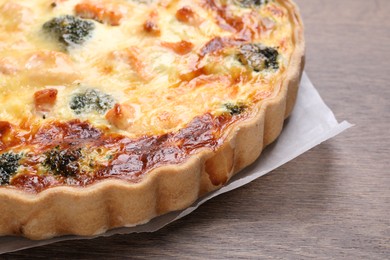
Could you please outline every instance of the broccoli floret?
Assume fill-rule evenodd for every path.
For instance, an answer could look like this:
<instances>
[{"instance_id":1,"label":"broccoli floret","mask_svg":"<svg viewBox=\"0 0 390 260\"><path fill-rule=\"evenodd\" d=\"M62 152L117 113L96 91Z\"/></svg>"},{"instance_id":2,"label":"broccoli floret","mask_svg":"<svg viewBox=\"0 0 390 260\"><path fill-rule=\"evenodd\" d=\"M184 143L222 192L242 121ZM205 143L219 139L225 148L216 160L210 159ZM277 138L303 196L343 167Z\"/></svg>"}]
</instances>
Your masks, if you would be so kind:
<instances>
[{"instance_id":1,"label":"broccoli floret","mask_svg":"<svg viewBox=\"0 0 390 260\"><path fill-rule=\"evenodd\" d=\"M5 153L0 155L0 185L9 184L10 180L10 179L16 172L19 166L19 160L21 159L21 155L9 152L10 153Z\"/></svg>"},{"instance_id":2,"label":"broccoli floret","mask_svg":"<svg viewBox=\"0 0 390 260\"><path fill-rule=\"evenodd\" d=\"M54 174L60 175L66 177L71 176L75 176L80 170L80 166L78 161L82 156L81 149L72 150L70 149L60 150L60 148L56 147L45 154L46 156L43 164L49 168Z\"/></svg>"},{"instance_id":3,"label":"broccoli floret","mask_svg":"<svg viewBox=\"0 0 390 260\"><path fill-rule=\"evenodd\" d=\"M229 115L237 115L242 113L246 109L246 105L242 103L232 104L234 103L227 103L223 105L226 110L231 114Z\"/></svg>"},{"instance_id":4,"label":"broccoli floret","mask_svg":"<svg viewBox=\"0 0 390 260\"><path fill-rule=\"evenodd\" d=\"M81 19L77 17L70 15L67 15L54 18L43 25L43 29L58 39L58 41L66 46L75 45L80 45L82 44L91 37L92 33L95 28L95 24L93 22Z\"/></svg>"},{"instance_id":5,"label":"broccoli floret","mask_svg":"<svg viewBox=\"0 0 390 260\"><path fill-rule=\"evenodd\" d=\"M84 92L75 94L71 99L70 104L70 108L77 114L92 112L96 111L96 112L103 114L113 107L115 103L115 101L112 96L93 89L88 89Z\"/></svg>"},{"instance_id":6,"label":"broccoli floret","mask_svg":"<svg viewBox=\"0 0 390 260\"><path fill-rule=\"evenodd\" d=\"M255 71L259 72L265 69L278 69L279 65L277 60L279 55L277 50L271 47L268 47L261 44L245 44L240 46L238 57L241 63L250 67Z\"/></svg>"},{"instance_id":7,"label":"broccoli floret","mask_svg":"<svg viewBox=\"0 0 390 260\"><path fill-rule=\"evenodd\" d=\"M266 4L270 2L269 0L235 0L235 4L236 3L241 6L244 7L248 7L259 6L263 4Z\"/></svg>"}]
</instances>

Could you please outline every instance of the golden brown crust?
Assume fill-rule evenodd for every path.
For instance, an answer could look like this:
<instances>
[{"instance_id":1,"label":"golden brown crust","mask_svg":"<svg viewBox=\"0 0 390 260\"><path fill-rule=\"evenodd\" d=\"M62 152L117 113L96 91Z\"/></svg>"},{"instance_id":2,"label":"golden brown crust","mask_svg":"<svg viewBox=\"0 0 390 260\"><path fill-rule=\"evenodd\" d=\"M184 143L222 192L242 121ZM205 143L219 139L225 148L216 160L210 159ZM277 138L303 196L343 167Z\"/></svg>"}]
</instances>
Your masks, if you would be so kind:
<instances>
[{"instance_id":1,"label":"golden brown crust","mask_svg":"<svg viewBox=\"0 0 390 260\"><path fill-rule=\"evenodd\" d=\"M147 222L154 217L171 211L183 209L187 207L204 194L220 187L228 181L230 177L256 160L265 146L274 141L279 135L282 129L284 120L291 113L297 94L298 87L304 64L304 49L303 26L296 6L290 0L278 1L289 9L294 29L294 49L286 75L276 96L259 104L260 108L258 113L252 118L236 125L230 131L224 144L215 151L205 149L191 157L184 164L171 166L163 166L152 171L139 183L129 183L124 181L110 179L84 188L66 187L57 187L46 190L38 194L32 194L17 190L5 189L0 189L0 207L2 211L0 218L0 235L22 235L31 239L45 239L60 235L70 234L81 235L94 235L102 233L111 228L126 226L133 226Z\"/></svg>"}]
</instances>

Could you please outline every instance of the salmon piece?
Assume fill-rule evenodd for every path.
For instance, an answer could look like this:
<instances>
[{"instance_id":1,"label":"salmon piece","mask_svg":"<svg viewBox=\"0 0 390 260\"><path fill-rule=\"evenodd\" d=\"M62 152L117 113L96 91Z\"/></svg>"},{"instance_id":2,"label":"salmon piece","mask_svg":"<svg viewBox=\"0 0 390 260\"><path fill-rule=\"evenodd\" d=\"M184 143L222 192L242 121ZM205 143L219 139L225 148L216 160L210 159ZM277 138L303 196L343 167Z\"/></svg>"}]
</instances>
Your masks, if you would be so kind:
<instances>
[{"instance_id":1,"label":"salmon piece","mask_svg":"<svg viewBox=\"0 0 390 260\"><path fill-rule=\"evenodd\" d=\"M187 54L192 51L192 50L194 46L191 42L188 42L183 40L179 42L162 42L161 45L172 50L176 53L180 55L184 55Z\"/></svg>"},{"instance_id":2,"label":"salmon piece","mask_svg":"<svg viewBox=\"0 0 390 260\"><path fill-rule=\"evenodd\" d=\"M57 99L58 90L56 89L44 89L38 91L34 93L34 102L36 110L42 112L48 112L54 105Z\"/></svg>"},{"instance_id":3,"label":"salmon piece","mask_svg":"<svg viewBox=\"0 0 390 260\"><path fill-rule=\"evenodd\" d=\"M16 3L13 1L7 1L2 5L0 5L0 19L2 22L0 25L0 29L4 29L8 31L13 32L21 31L27 29L30 24L34 21L34 15L33 11L29 8Z\"/></svg>"},{"instance_id":4,"label":"salmon piece","mask_svg":"<svg viewBox=\"0 0 390 260\"><path fill-rule=\"evenodd\" d=\"M148 19L144 22L143 27L144 31L150 34L150 35L157 36L161 35L161 30L158 24L158 14L156 11L152 11L150 14Z\"/></svg>"},{"instance_id":5,"label":"salmon piece","mask_svg":"<svg viewBox=\"0 0 390 260\"><path fill-rule=\"evenodd\" d=\"M32 53L27 56L27 61L24 62L24 73L28 82L33 82L38 85L58 85L69 84L80 78L80 75L76 67L73 62L69 56L63 53L54 51L47 51L46 50Z\"/></svg>"},{"instance_id":6,"label":"salmon piece","mask_svg":"<svg viewBox=\"0 0 390 260\"><path fill-rule=\"evenodd\" d=\"M122 130L125 130L129 128L132 124L132 119L134 119L135 114L135 110L132 106L125 104L115 104L114 108L113 108L107 112L106 117L107 121L114 126Z\"/></svg>"},{"instance_id":7,"label":"salmon piece","mask_svg":"<svg viewBox=\"0 0 390 260\"><path fill-rule=\"evenodd\" d=\"M175 14L177 20L184 23L190 23L194 20L195 14L191 8L187 6L185 6L181 8L176 12L176 16Z\"/></svg>"},{"instance_id":8,"label":"salmon piece","mask_svg":"<svg viewBox=\"0 0 390 260\"><path fill-rule=\"evenodd\" d=\"M107 24L112 26L116 26L120 25L120 22L124 15L124 10L118 5L110 3L96 2L92 2L86 1L75 6L75 13L82 18L88 19L92 19L103 24Z\"/></svg>"},{"instance_id":9,"label":"salmon piece","mask_svg":"<svg viewBox=\"0 0 390 260\"><path fill-rule=\"evenodd\" d=\"M147 68L146 64L142 58L140 51L137 47L131 47L124 50L118 51L114 51L114 52L110 54L112 60L113 59L121 61L127 64L133 68L133 69L138 75L142 80L146 81L151 80L152 76L151 72Z\"/></svg>"}]
</instances>

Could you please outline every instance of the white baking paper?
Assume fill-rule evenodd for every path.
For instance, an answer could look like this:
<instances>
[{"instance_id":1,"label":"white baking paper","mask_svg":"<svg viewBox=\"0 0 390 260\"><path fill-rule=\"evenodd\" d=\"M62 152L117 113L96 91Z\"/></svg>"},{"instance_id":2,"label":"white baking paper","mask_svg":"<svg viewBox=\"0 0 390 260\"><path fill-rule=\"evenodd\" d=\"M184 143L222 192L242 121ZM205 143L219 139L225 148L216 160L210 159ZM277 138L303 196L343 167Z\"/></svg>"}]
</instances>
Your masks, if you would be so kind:
<instances>
[{"instance_id":1,"label":"white baking paper","mask_svg":"<svg viewBox=\"0 0 390 260\"><path fill-rule=\"evenodd\" d=\"M146 224L130 228L121 228L112 230L99 236L111 236L117 234L124 234L144 232L153 232L158 230L168 224L189 214L209 199L242 186L260 177L291 160L321 143L337 135L352 126L352 125L345 121L338 123L332 111L327 107L305 73L302 79L297 101L293 112L290 117L286 122L283 131L278 140L266 149L255 163L238 174L224 187L198 200L191 206L183 211L173 212L156 218ZM48 240L40 241L32 241L24 238L16 237L0 237L0 254L49 244L60 241L79 239L91 239L96 237L64 236Z\"/></svg>"}]
</instances>

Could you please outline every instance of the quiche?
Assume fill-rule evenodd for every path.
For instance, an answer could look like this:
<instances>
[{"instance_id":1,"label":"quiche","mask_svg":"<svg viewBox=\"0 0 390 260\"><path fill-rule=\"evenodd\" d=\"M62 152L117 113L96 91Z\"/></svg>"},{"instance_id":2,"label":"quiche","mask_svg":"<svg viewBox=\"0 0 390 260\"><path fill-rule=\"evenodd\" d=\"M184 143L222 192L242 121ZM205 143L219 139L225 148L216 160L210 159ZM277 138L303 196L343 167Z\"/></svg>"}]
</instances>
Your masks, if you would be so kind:
<instances>
[{"instance_id":1,"label":"quiche","mask_svg":"<svg viewBox=\"0 0 390 260\"><path fill-rule=\"evenodd\" d=\"M296 5L290 0L24 0L17 1L0 0L0 235L20 235L32 239L45 239L65 234L96 235L112 228L142 224L161 214L186 208L201 196L222 186L235 174L258 158L263 148L275 140L281 132L284 120L293 109L304 62L303 26Z\"/></svg>"}]
</instances>

